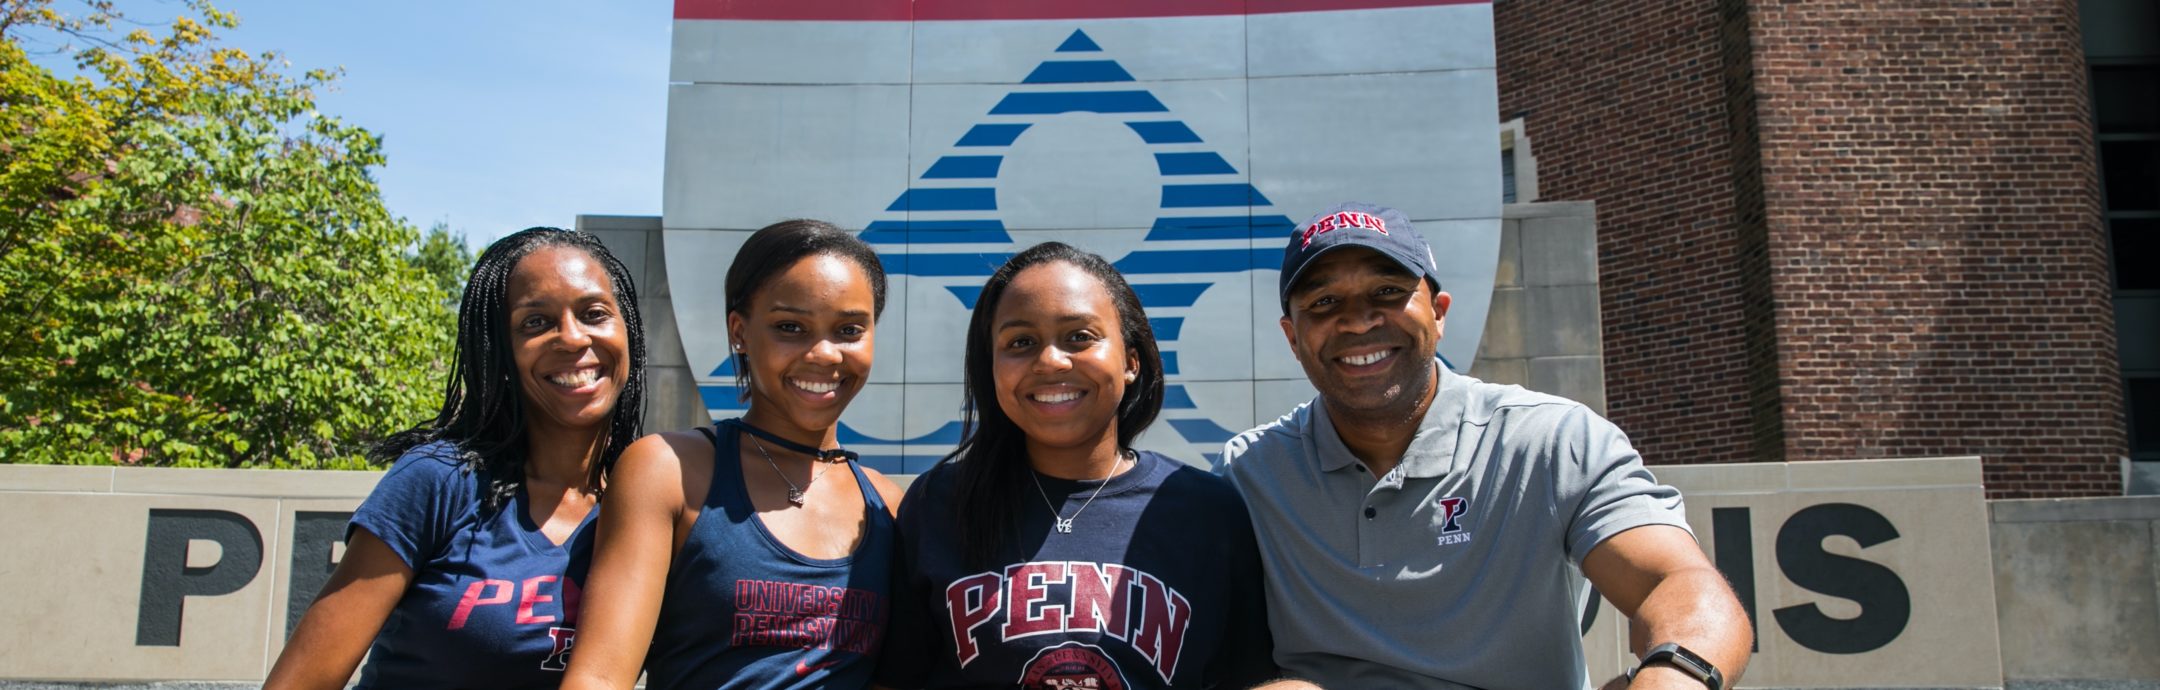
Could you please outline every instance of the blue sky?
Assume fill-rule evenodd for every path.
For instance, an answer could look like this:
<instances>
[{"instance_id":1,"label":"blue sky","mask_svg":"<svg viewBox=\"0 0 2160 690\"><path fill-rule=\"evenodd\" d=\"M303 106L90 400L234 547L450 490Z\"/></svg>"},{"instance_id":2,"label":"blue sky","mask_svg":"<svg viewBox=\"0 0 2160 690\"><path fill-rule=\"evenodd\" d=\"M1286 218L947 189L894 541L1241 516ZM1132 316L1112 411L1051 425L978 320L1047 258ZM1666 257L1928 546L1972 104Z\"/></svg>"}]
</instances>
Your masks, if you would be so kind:
<instances>
[{"instance_id":1,"label":"blue sky","mask_svg":"<svg viewBox=\"0 0 2160 690\"><path fill-rule=\"evenodd\" d=\"M240 16L241 27L225 34L227 44L252 51L277 50L299 68L342 67L345 72L334 91L319 95L318 108L383 136L389 164L376 173L390 210L422 228L445 221L477 249L500 236L533 225L571 226L577 214L656 214L660 213L671 13L669 0L488 2L483 0L328 2L306 0L225 0L215 4ZM134 20L163 24L182 11L177 4L155 0L122 0L121 10Z\"/></svg>"}]
</instances>

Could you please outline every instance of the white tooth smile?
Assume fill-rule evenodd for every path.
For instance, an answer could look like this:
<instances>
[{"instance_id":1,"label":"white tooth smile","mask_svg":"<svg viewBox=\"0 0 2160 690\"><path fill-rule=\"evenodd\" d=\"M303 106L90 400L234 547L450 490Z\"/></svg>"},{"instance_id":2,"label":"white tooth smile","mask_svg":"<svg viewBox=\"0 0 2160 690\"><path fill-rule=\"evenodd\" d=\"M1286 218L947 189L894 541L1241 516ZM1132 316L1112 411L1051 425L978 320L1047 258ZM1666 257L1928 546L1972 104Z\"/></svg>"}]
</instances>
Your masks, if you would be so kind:
<instances>
[{"instance_id":1,"label":"white tooth smile","mask_svg":"<svg viewBox=\"0 0 2160 690\"><path fill-rule=\"evenodd\" d=\"M550 382L556 385L568 388L580 388L593 384L600 376L599 371L595 369L581 369L575 371L559 373L547 377Z\"/></svg>"},{"instance_id":2,"label":"white tooth smile","mask_svg":"<svg viewBox=\"0 0 2160 690\"><path fill-rule=\"evenodd\" d=\"M1363 355L1356 355L1339 358L1343 362L1355 366L1364 366L1379 362L1391 356L1393 350L1383 350Z\"/></svg>"},{"instance_id":3,"label":"white tooth smile","mask_svg":"<svg viewBox=\"0 0 2160 690\"><path fill-rule=\"evenodd\" d=\"M1056 404L1070 401L1081 397L1081 393L1078 391L1067 390L1055 392L1034 394L1030 397L1039 402L1050 404Z\"/></svg>"},{"instance_id":4,"label":"white tooth smile","mask_svg":"<svg viewBox=\"0 0 2160 690\"><path fill-rule=\"evenodd\" d=\"M840 384L836 381L820 382L814 382L790 378L790 383L799 389L809 392L820 394L832 392L838 389Z\"/></svg>"}]
</instances>

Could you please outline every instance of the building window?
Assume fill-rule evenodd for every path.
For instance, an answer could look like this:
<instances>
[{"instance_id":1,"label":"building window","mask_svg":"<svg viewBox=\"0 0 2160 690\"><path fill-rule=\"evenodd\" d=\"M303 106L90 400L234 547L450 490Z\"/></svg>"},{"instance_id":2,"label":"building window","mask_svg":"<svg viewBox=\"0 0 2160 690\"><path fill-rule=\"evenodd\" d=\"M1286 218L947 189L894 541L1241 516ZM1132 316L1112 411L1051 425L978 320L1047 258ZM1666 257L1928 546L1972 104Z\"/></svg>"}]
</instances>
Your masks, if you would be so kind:
<instances>
[{"instance_id":1,"label":"building window","mask_svg":"<svg viewBox=\"0 0 2160 690\"><path fill-rule=\"evenodd\" d=\"M2160 272L2152 269L2160 264L2160 7L2151 0L2080 0L2081 19L2090 74L2106 231L2109 240L2130 447L2130 476L2124 479L2131 490L2160 488Z\"/></svg>"},{"instance_id":2,"label":"building window","mask_svg":"<svg viewBox=\"0 0 2160 690\"><path fill-rule=\"evenodd\" d=\"M1532 152L1530 141L1524 132L1524 120L1520 116L1501 125L1501 162L1503 203L1530 203L1538 200L1536 160Z\"/></svg>"}]
</instances>

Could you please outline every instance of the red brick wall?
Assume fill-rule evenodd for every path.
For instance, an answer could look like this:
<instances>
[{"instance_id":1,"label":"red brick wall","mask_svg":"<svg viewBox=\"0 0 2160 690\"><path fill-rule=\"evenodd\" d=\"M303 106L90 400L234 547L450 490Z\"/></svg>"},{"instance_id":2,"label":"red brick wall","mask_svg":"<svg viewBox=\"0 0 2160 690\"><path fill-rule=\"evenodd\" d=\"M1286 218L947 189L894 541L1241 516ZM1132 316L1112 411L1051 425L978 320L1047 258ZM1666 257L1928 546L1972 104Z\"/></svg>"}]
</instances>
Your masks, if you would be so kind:
<instances>
[{"instance_id":1,"label":"red brick wall","mask_svg":"<svg viewBox=\"0 0 2160 690\"><path fill-rule=\"evenodd\" d=\"M1598 207L1600 273L1608 411L1652 463L1740 462L1755 459L1743 326L1740 251L1735 225L1731 138L1724 96L1720 18L1716 2L1701 0L1605 0L1597 2L1506 0L1494 4L1502 120L1522 115L1539 164L1539 192L1545 200L1596 200Z\"/></svg>"},{"instance_id":2,"label":"red brick wall","mask_svg":"<svg viewBox=\"0 0 2160 690\"><path fill-rule=\"evenodd\" d=\"M1981 455L1992 497L2118 494L2126 441L2076 0L1762 2L1755 0L1618 0L1593 4L1510 1L1496 4L1503 119L1525 111L1545 197L1599 202L1609 400L1613 416L1656 462Z\"/></svg>"}]
</instances>

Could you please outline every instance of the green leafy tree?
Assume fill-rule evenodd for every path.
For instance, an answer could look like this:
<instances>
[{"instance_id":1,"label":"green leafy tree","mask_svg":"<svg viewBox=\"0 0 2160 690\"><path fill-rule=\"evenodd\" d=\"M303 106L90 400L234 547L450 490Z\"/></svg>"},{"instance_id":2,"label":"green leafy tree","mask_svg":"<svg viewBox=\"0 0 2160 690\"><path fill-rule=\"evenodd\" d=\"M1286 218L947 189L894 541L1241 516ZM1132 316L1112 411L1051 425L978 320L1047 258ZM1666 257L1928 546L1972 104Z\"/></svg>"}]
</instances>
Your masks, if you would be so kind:
<instances>
[{"instance_id":1,"label":"green leafy tree","mask_svg":"<svg viewBox=\"0 0 2160 690\"><path fill-rule=\"evenodd\" d=\"M0 306L0 459L8 462L276 467L360 467L367 443L430 416L439 401L452 347L454 289L471 257L445 228L427 237L388 212L369 170L385 162L377 136L316 112L312 94L336 76L326 71L293 72L276 54L255 54L218 44L214 32L236 26L236 19L201 0L180 4L185 14L155 31L120 16L109 1L0 0Z\"/></svg>"}]
</instances>

